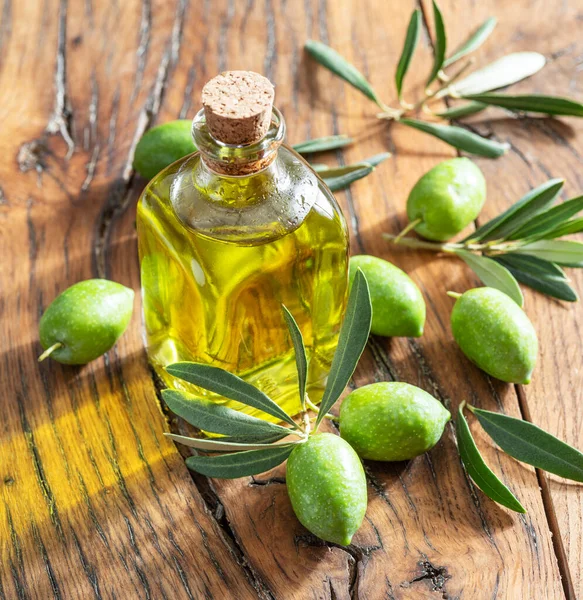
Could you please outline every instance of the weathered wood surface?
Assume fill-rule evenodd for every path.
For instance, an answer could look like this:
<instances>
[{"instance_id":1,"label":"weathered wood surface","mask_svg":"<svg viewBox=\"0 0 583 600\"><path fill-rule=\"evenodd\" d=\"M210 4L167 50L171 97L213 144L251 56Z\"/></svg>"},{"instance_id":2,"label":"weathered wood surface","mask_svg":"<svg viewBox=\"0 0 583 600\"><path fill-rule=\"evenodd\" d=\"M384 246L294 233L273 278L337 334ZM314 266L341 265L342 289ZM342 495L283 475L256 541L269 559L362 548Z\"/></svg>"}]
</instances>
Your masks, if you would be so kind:
<instances>
[{"instance_id":1,"label":"weathered wood surface","mask_svg":"<svg viewBox=\"0 0 583 600\"><path fill-rule=\"evenodd\" d=\"M176 448L161 435L168 425L160 411L142 344L138 302L132 326L112 353L80 370L36 361L38 316L58 291L80 279L103 275L139 289L133 208L144 183L131 170L132 149L138 136L151 124L194 114L203 82L224 68L250 68L265 74L277 83L277 104L287 118L290 142L335 132L355 134L360 141L343 154L351 162L390 148L395 157L338 197L349 220L354 252L382 255L411 273L429 301L426 334L418 340L373 340L355 376L355 384L396 378L425 387L454 408L465 398L485 408L528 417L572 443L581 443L580 306L564 306L526 291L527 309L541 336L541 359L533 383L525 390L493 382L468 363L453 345L448 324L451 302L444 291L472 287L477 281L463 265L428 255L395 250L382 241L380 232L401 230L405 197L418 176L453 151L421 134L376 123L372 104L305 58L300 48L308 36L328 41L366 72L383 98L393 99L392 73L414 2L346 1L340 7L322 0L249 2L139 1L38 2L5 0L0 23L0 103L3 119L0 210L0 274L2 323L0 477L0 598L503 598L574 598L583 593L581 578L582 487L538 474L502 455L475 429L486 459L518 495L529 513L520 517L494 505L467 482L457 456L451 426L434 451L405 465L367 464L370 503L365 524L348 549L325 545L308 534L292 515L280 469L253 480L213 481L189 475ZM582 2L461 3L441 1L453 43L489 14L498 15L502 25L479 56L482 61L514 49L537 49L553 60L544 73L522 88L582 96L578 67L583 49L578 35ZM549 176L566 176L568 193L581 191L581 124L571 119L557 122L499 119L475 125L513 143L511 154L497 162L480 160L491 188L485 215L494 213ZM425 34L407 88L422 80L432 49Z\"/></svg>"}]
</instances>

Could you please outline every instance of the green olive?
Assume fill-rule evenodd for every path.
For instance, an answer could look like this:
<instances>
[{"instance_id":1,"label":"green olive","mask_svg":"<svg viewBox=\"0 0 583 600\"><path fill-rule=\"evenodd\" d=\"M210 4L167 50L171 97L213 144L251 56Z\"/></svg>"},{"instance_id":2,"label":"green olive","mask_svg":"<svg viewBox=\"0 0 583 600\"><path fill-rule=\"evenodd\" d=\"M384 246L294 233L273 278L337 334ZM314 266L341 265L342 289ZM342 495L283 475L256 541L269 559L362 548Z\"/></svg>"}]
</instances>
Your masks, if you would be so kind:
<instances>
[{"instance_id":1,"label":"green olive","mask_svg":"<svg viewBox=\"0 0 583 600\"><path fill-rule=\"evenodd\" d=\"M460 232L478 216L486 199L486 184L482 172L469 158L454 158L441 163L422 176L410 192L407 203L407 216L412 223L419 220L419 224L413 229L420 235L428 239L438 241L446 241Z\"/></svg>"},{"instance_id":2,"label":"green olive","mask_svg":"<svg viewBox=\"0 0 583 600\"><path fill-rule=\"evenodd\" d=\"M398 461L407 460L426 452L438 442L451 415L438 400L423 390L410 384L398 382L379 382L362 387L350 393L344 400L341 406L339 419L341 436L350 444L361 458L382 461Z\"/></svg>"},{"instance_id":3,"label":"green olive","mask_svg":"<svg viewBox=\"0 0 583 600\"><path fill-rule=\"evenodd\" d=\"M63 364L85 364L99 357L111 348L127 328L132 314L134 294L132 290L118 283L101 279L91 279L74 284L59 295L49 306L41 317L39 325L40 342L45 351L38 360L42 360L48 356Z\"/></svg>"},{"instance_id":4,"label":"green olive","mask_svg":"<svg viewBox=\"0 0 583 600\"><path fill-rule=\"evenodd\" d=\"M426 312L425 302L419 289L409 276L399 268L384 260L376 257L364 255L357 255L350 258L349 275L351 285L358 268L362 270L366 277L369 287L373 312L371 332L376 335L394 337L418 337L423 334Z\"/></svg>"},{"instance_id":5,"label":"green olive","mask_svg":"<svg viewBox=\"0 0 583 600\"><path fill-rule=\"evenodd\" d=\"M300 522L311 532L324 540L342 545L348 545L361 524L367 507L367 490L365 474L359 458L350 445L338 436L328 433L322 433L311 436L308 441L295 447L287 461L286 480L288 492L293 509Z\"/></svg>"},{"instance_id":6,"label":"green olive","mask_svg":"<svg viewBox=\"0 0 583 600\"><path fill-rule=\"evenodd\" d=\"M192 120L175 120L155 127L147 131L139 141L136 147L133 164L134 169L146 179L152 179L162 170L179 159L196 151L197 149L193 141L191 132Z\"/></svg>"},{"instance_id":7,"label":"green olive","mask_svg":"<svg viewBox=\"0 0 583 600\"><path fill-rule=\"evenodd\" d=\"M456 300L451 315L451 323L453 335L464 354L479 367L490 375L505 382L526 384L530 382L532 372L535 365L538 349L538 341L534 327L523 310L509 296L493 288L483 287L468 290Z\"/></svg>"}]
</instances>

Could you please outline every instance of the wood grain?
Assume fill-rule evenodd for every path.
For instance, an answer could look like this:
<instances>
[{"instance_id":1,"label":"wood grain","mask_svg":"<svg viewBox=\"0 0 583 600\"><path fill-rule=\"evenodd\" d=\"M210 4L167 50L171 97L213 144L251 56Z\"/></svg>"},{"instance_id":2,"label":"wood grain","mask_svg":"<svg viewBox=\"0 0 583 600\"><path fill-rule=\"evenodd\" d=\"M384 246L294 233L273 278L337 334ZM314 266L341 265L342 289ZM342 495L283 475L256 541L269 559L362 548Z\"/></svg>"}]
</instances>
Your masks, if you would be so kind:
<instances>
[{"instance_id":1,"label":"wood grain","mask_svg":"<svg viewBox=\"0 0 583 600\"><path fill-rule=\"evenodd\" d=\"M67 285L90 276L105 276L139 289L133 208L144 183L131 169L132 148L143 131L152 124L195 114L204 82L222 69L258 70L276 82L276 103L286 116L290 142L332 133L350 133L359 143L324 160L353 162L389 148L395 156L339 197L351 229L353 253L379 254L409 272L422 288L429 306L426 333L420 340L372 340L355 377L355 385L394 378L422 386L454 409L462 399L516 416L529 409L532 418L573 443L582 437L576 311L527 293L528 310L539 330L543 352L536 378L525 392L492 381L469 364L453 345L448 323L451 302L444 291L472 287L477 281L462 264L389 247L379 234L402 229L407 192L422 173L454 152L445 145L419 133L376 122L374 104L306 59L301 47L308 36L328 42L366 72L383 99L394 100L392 73L414 2L345 1L341 9L323 0L292 0L189 2L185 0L50 2L50 11L31 0L17 3L6 0L0 23L0 103L3 119L0 210L2 348L3 418L0 457L0 598L449 598L565 598L559 575L571 566L573 582L580 558L581 488L548 478L549 494L541 494L537 474L497 452L477 428L474 432L487 460L529 509L526 516L515 515L493 504L469 483L461 467L450 426L434 451L404 465L367 464L370 503L364 526L347 549L321 543L298 524L287 498L283 468L250 480L216 481L188 474L177 451L161 434L168 426L158 406L141 339L138 299L132 325L113 351L81 370L36 362L38 318L50 300ZM573 177L572 194L580 188L578 146L562 125L505 120L477 126L515 144L510 155L497 162L479 161L491 183L488 211L495 212L550 173ZM564 21L564 40L576 42L576 9L554 1L540 17L525 26L519 12L491 0L465 9L444 0L442 5L453 41L490 13L505 23L483 56L500 48L526 48L529 40L549 56L559 50L551 31ZM543 91L557 94L575 74L576 45L546 68ZM409 98L424 77L432 49L425 31L405 91ZM570 564L559 564L548 524L554 512ZM553 339L565 339L565 349L554 350Z\"/></svg>"},{"instance_id":2,"label":"wood grain","mask_svg":"<svg viewBox=\"0 0 583 600\"><path fill-rule=\"evenodd\" d=\"M132 173L127 167L133 140L146 127L160 96L160 63L171 40L175 9L165 4L152 7L152 34L158 41L148 46L149 61L135 82L141 17L138 3L53 4L53 11L35 2L5 3L2 27L1 101L5 125L2 146L5 159L0 167L3 200L0 209L3 344L0 377L2 384L2 430L0 454L0 598L42 598L185 598L226 597L236 588L238 598L255 598L252 575L204 503L174 447L163 438L164 423L142 348L137 311L129 333L113 352L82 369L63 367L54 362L36 364L38 319L48 302L62 289L80 279L101 275L102 249L108 242L108 221L122 200ZM135 264L134 240L125 246L125 255ZM132 283L122 273L117 280Z\"/></svg>"},{"instance_id":3,"label":"wood grain","mask_svg":"<svg viewBox=\"0 0 583 600\"><path fill-rule=\"evenodd\" d=\"M503 44L504 52L535 50L544 54L549 63L541 73L511 88L518 93L534 92L543 94L566 95L579 99L583 98L583 80L580 67L583 44L578 33L583 10L582 2L547 3L543 6L523 0L509 7L499 3L473 4L461 18L455 3L441 3L446 21L456 34L469 21L478 23L494 13L500 20L491 40L478 55L482 65L500 56L500 40L509 40ZM583 125L579 119L514 118L504 111L492 109L484 116L476 116L469 121L477 131L511 143L511 150L504 160L504 171L500 171L499 163L483 160L478 161L488 181L488 200L481 218L488 219L507 207L530 189L552 177L565 178L562 200L582 194ZM581 339L580 321L583 316L582 303L572 304L555 301L524 287L526 309L538 332L541 348L536 371L531 384L517 389L522 415L571 444L581 447L583 443L583 374L581 370ZM546 474L538 473L560 563L564 586L569 597L578 598L583 594L583 548L582 539L583 517L583 486ZM581 296L583 292L583 278L579 270L568 270L572 285ZM515 20L518 14L529 14L531 18Z\"/></svg>"}]
</instances>

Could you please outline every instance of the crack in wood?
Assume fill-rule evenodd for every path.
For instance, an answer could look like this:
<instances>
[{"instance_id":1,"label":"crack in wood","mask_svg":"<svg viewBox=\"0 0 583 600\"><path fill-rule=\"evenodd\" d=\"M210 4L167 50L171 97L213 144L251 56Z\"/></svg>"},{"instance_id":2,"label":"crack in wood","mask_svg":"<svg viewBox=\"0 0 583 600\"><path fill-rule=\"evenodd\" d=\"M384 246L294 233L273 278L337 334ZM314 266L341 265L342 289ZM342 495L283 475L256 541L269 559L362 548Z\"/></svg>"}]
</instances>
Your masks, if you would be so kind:
<instances>
[{"instance_id":1,"label":"crack in wood","mask_svg":"<svg viewBox=\"0 0 583 600\"><path fill-rule=\"evenodd\" d=\"M205 503L207 510L223 533L223 538L230 548L234 557L243 570L247 579L262 600L277 600L267 585L251 564L237 537L235 531L228 520L224 507L218 495L214 489L211 480L194 472L191 472L193 482Z\"/></svg>"},{"instance_id":2,"label":"crack in wood","mask_svg":"<svg viewBox=\"0 0 583 600\"><path fill-rule=\"evenodd\" d=\"M55 104L53 113L46 127L46 132L50 134L55 134L59 133L67 145L68 149L66 156L67 161L71 156L75 148L72 129L73 119L73 113L70 104L67 91L66 54L66 42L67 24L66 20L68 0L60 0L59 9L59 19L58 38L57 55L55 75Z\"/></svg>"},{"instance_id":3,"label":"crack in wood","mask_svg":"<svg viewBox=\"0 0 583 600\"><path fill-rule=\"evenodd\" d=\"M403 588L409 588L412 584L424 581L430 582L431 591L436 592L442 592L442 598L446 600L450 597L445 590L445 584L451 577L446 567L433 565L429 560L426 555L422 554L423 560L419 561L418 564L421 569L421 573L410 580L399 584Z\"/></svg>"}]
</instances>

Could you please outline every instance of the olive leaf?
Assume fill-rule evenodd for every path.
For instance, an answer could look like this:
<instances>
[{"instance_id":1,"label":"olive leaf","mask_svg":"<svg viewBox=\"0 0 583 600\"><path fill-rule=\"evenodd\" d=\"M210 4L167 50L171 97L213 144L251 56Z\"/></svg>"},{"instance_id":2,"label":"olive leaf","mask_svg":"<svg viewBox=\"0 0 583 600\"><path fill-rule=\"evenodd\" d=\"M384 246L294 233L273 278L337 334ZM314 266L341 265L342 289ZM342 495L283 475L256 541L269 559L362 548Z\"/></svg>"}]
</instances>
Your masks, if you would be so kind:
<instances>
[{"instance_id":1,"label":"olive leaf","mask_svg":"<svg viewBox=\"0 0 583 600\"><path fill-rule=\"evenodd\" d=\"M415 119L404 118L400 120L401 123L434 136L449 144L454 147L472 154L492 158L496 158L507 152L510 146L505 143L501 143L484 138L465 129L455 126L440 125Z\"/></svg>"},{"instance_id":2,"label":"olive leaf","mask_svg":"<svg viewBox=\"0 0 583 600\"><path fill-rule=\"evenodd\" d=\"M491 470L483 459L473 439L468 425L463 413L463 407L465 403L462 402L458 411L458 417L456 421L456 434L459 452L463 464L468 474L480 490L490 498L496 502L514 511L521 513L527 512L514 495L499 479Z\"/></svg>"},{"instance_id":3,"label":"olive leaf","mask_svg":"<svg viewBox=\"0 0 583 600\"><path fill-rule=\"evenodd\" d=\"M546 239L552 239L578 233L583 232L583 217L578 217L580 218L573 219L557 226L556 228L548 232L544 237Z\"/></svg>"},{"instance_id":4,"label":"olive leaf","mask_svg":"<svg viewBox=\"0 0 583 600\"><path fill-rule=\"evenodd\" d=\"M351 378L368 340L372 319L372 308L368 285L365 275L361 270L357 269L350 293L343 323L341 328L337 347L333 359L316 422L316 427L340 396Z\"/></svg>"},{"instance_id":5,"label":"olive leaf","mask_svg":"<svg viewBox=\"0 0 583 600\"><path fill-rule=\"evenodd\" d=\"M344 134L340 135L327 136L304 141L293 145L293 149L300 154L308 154L328 151L341 148L351 144L355 141L350 137Z\"/></svg>"},{"instance_id":6,"label":"olive leaf","mask_svg":"<svg viewBox=\"0 0 583 600\"><path fill-rule=\"evenodd\" d=\"M524 420L468 406L471 411L477 418L483 428L498 445L509 455L520 461L549 472L574 481L583 482L583 453L529 422Z\"/></svg>"},{"instance_id":7,"label":"olive leaf","mask_svg":"<svg viewBox=\"0 0 583 600\"><path fill-rule=\"evenodd\" d=\"M275 447L279 448L296 445L304 441L297 441L281 443L241 443L228 441L224 442L222 438L210 439L195 438L169 433L164 433L165 436L177 443L206 452L236 452L241 451L256 450Z\"/></svg>"},{"instance_id":8,"label":"olive leaf","mask_svg":"<svg viewBox=\"0 0 583 600\"><path fill-rule=\"evenodd\" d=\"M287 422L297 429L297 425L289 415L263 392L235 375L217 367L191 362L179 362L167 366L166 369L168 373L183 380L220 395L260 410L270 415Z\"/></svg>"},{"instance_id":9,"label":"olive leaf","mask_svg":"<svg viewBox=\"0 0 583 600\"><path fill-rule=\"evenodd\" d=\"M384 152L370 157L358 163L334 167L324 164L316 163L312 163L311 166L321 177L330 179L336 177L352 173L360 170L364 167L375 167L383 161L390 157L392 153Z\"/></svg>"},{"instance_id":10,"label":"olive leaf","mask_svg":"<svg viewBox=\"0 0 583 600\"><path fill-rule=\"evenodd\" d=\"M169 409L192 425L202 430L214 433L236 436L256 436L273 437L277 435L284 436L294 432L279 425L245 414L209 400L199 398L182 391L166 389L162 391L162 396Z\"/></svg>"},{"instance_id":11,"label":"olive leaf","mask_svg":"<svg viewBox=\"0 0 583 600\"><path fill-rule=\"evenodd\" d=\"M552 204L565 182L561 179L552 179L530 191L508 209L483 225L461 241L465 242L469 240L482 241L501 239L511 234L534 216Z\"/></svg>"},{"instance_id":12,"label":"olive leaf","mask_svg":"<svg viewBox=\"0 0 583 600\"><path fill-rule=\"evenodd\" d=\"M329 187L331 191L338 191L344 189L357 180L365 177L372 172L377 165L391 156L391 153L380 153L369 158L359 163L337 167L329 167L325 165L318 165L316 171Z\"/></svg>"},{"instance_id":13,"label":"olive leaf","mask_svg":"<svg viewBox=\"0 0 583 600\"><path fill-rule=\"evenodd\" d=\"M457 61L461 58L474 51L482 45L491 34L497 23L496 18L490 17L453 52L451 56L444 61L443 67L447 67Z\"/></svg>"},{"instance_id":14,"label":"olive leaf","mask_svg":"<svg viewBox=\"0 0 583 600\"><path fill-rule=\"evenodd\" d=\"M517 247L513 252L521 254L525 254L553 262L559 265L578 267L583 267L583 243L575 241L563 240L541 240Z\"/></svg>"},{"instance_id":15,"label":"olive leaf","mask_svg":"<svg viewBox=\"0 0 583 600\"><path fill-rule=\"evenodd\" d=\"M459 96L465 99L476 101L484 104L496 106L516 111L546 114L546 115L569 116L583 117L583 104L567 98L535 94L529 94L517 95L474 93L462 92Z\"/></svg>"},{"instance_id":16,"label":"olive leaf","mask_svg":"<svg viewBox=\"0 0 583 600\"><path fill-rule=\"evenodd\" d=\"M480 94L516 83L534 74L544 67L546 60L542 54L535 52L519 52L507 55L474 72L451 85L449 89L451 95L455 97L466 97L472 95Z\"/></svg>"},{"instance_id":17,"label":"olive leaf","mask_svg":"<svg viewBox=\"0 0 583 600\"><path fill-rule=\"evenodd\" d=\"M477 102L468 102L447 109L435 114L442 119L455 120L478 113L487 108L488 105Z\"/></svg>"},{"instance_id":18,"label":"olive leaf","mask_svg":"<svg viewBox=\"0 0 583 600\"><path fill-rule=\"evenodd\" d=\"M541 238L582 210L583 210L583 196L579 196L549 209L536 215L517 230L516 230L506 239L512 239Z\"/></svg>"},{"instance_id":19,"label":"olive leaf","mask_svg":"<svg viewBox=\"0 0 583 600\"><path fill-rule=\"evenodd\" d=\"M492 257L513 268L528 272L536 276L551 280L562 281L567 281L566 273L560 267L553 263L542 259L526 255L512 253L499 256Z\"/></svg>"},{"instance_id":20,"label":"olive leaf","mask_svg":"<svg viewBox=\"0 0 583 600\"><path fill-rule=\"evenodd\" d=\"M298 384L300 399L302 410L306 410L306 387L308 366L308 362L302 334L291 312L284 306L282 306L284 316L294 348L296 364L298 376Z\"/></svg>"},{"instance_id":21,"label":"olive leaf","mask_svg":"<svg viewBox=\"0 0 583 600\"><path fill-rule=\"evenodd\" d=\"M490 258L472 253L464 250L459 250L455 252L476 274L485 285L502 291L515 301L521 307L523 307L524 299L518 283L510 271L500 264Z\"/></svg>"},{"instance_id":22,"label":"olive leaf","mask_svg":"<svg viewBox=\"0 0 583 600\"><path fill-rule=\"evenodd\" d=\"M397 67L395 75L395 79L396 87L399 99L401 99L402 93L402 86L404 78L408 70L419 39L419 32L421 24L421 14L419 9L416 9L412 15L409 23L403 48Z\"/></svg>"},{"instance_id":23,"label":"olive leaf","mask_svg":"<svg viewBox=\"0 0 583 600\"><path fill-rule=\"evenodd\" d=\"M269 444L273 442L279 441L291 434L293 435L300 436L297 432L290 430L286 430L288 433L269 434L261 433L249 435L232 435L222 436L218 439L222 442L249 444Z\"/></svg>"},{"instance_id":24,"label":"olive leaf","mask_svg":"<svg viewBox=\"0 0 583 600\"><path fill-rule=\"evenodd\" d=\"M507 268L514 276L518 281L546 295L562 300L571 302L575 302L579 299L576 293L567 283L567 279L564 273L558 266L553 263L527 255L511 254L493 257L494 260Z\"/></svg>"},{"instance_id":25,"label":"olive leaf","mask_svg":"<svg viewBox=\"0 0 583 600\"><path fill-rule=\"evenodd\" d=\"M212 456L191 456L186 459L186 464L190 469L210 477L231 479L259 474L275 467L284 462L296 445L276 445L269 448Z\"/></svg>"},{"instance_id":26,"label":"olive leaf","mask_svg":"<svg viewBox=\"0 0 583 600\"><path fill-rule=\"evenodd\" d=\"M429 86L436 78L444 63L446 51L447 40L443 18L440 10L435 0L433 0L433 10L435 30L434 55L434 61L432 69L425 86Z\"/></svg>"},{"instance_id":27,"label":"olive leaf","mask_svg":"<svg viewBox=\"0 0 583 600\"><path fill-rule=\"evenodd\" d=\"M384 109L383 103L379 100L377 94L361 72L337 52L325 44L314 40L308 40L304 46L307 52L319 63L360 91L379 106Z\"/></svg>"},{"instance_id":28,"label":"olive leaf","mask_svg":"<svg viewBox=\"0 0 583 600\"><path fill-rule=\"evenodd\" d=\"M577 293L571 288L567 282L559 280L555 280L534 275L528 272L519 270L511 267L500 258L496 258L497 261L505 265L518 281L548 296L556 298L563 301L574 302L578 301Z\"/></svg>"},{"instance_id":29,"label":"olive leaf","mask_svg":"<svg viewBox=\"0 0 583 600\"><path fill-rule=\"evenodd\" d=\"M363 165L344 174L330 177L331 176L326 176L326 172L319 173L331 191L339 191L347 187L354 182L367 176L374 170L374 167L367 165Z\"/></svg>"}]
</instances>

